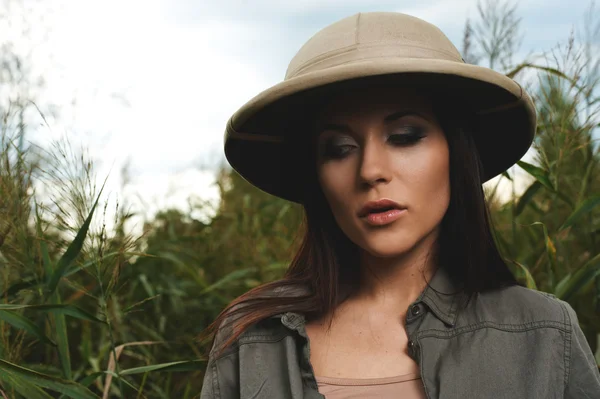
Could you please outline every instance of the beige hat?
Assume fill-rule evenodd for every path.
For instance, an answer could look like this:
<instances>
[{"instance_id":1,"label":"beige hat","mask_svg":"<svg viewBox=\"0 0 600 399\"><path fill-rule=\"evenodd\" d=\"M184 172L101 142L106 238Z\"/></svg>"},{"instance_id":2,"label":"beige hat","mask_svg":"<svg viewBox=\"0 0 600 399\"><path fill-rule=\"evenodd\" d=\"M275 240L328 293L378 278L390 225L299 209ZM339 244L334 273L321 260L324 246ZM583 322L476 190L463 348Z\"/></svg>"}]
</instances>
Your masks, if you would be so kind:
<instances>
[{"instance_id":1,"label":"beige hat","mask_svg":"<svg viewBox=\"0 0 600 399\"><path fill-rule=\"evenodd\" d=\"M357 14L334 23L314 35L298 52L289 65L284 81L262 92L241 107L228 121L225 136L225 154L232 167L253 185L273 195L302 203L302 186L298 181L298 159L307 158L309 154L302 154L298 139L310 135L309 129L297 129L311 117L314 106L333 89L353 83L426 85L444 96L468 116L474 128L474 136L483 165L485 181L503 172L525 154L532 142L536 127L535 108L530 98L519 84L502 74L486 68L465 63L458 51L445 35L435 26L417 18L399 13L375 12Z\"/></svg>"}]
</instances>

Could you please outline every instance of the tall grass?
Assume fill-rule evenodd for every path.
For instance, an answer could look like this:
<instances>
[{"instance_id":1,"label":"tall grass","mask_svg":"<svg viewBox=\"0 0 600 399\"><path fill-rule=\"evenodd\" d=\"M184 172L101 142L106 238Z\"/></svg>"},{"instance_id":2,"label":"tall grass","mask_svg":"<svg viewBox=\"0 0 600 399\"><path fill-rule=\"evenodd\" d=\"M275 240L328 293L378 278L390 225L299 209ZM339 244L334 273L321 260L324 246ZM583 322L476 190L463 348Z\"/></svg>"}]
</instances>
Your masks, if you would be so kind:
<instances>
[{"instance_id":1,"label":"tall grass","mask_svg":"<svg viewBox=\"0 0 600 399\"><path fill-rule=\"evenodd\" d=\"M505 176L513 193L509 202L502 203L496 199L497 191L492 186L488 192L497 229L497 237L502 251L518 277L530 287L552 293L562 299L570 302L577 312L581 326L593 350L597 352L600 326L600 148L598 144L600 137L600 58L591 45L600 42L600 20L590 17L598 14L591 3L581 34L572 33L570 37L539 59L537 64L529 60L507 72L508 76L515 76L529 68L541 71L530 86L538 111L538 124L532 163L522 161ZM528 179L515 179L518 170L528 173ZM517 180L527 183L524 190L518 191Z\"/></svg>"},{"instance_id":2,"label":"tall grass","mask_svg":"<svg viewBox=\"0 0 600 399\"><path fill-rule=\"evenodd\" d=\"M301 229L300 207L258 191L230 170L223 169L217 179L222 199L215 210L200 202L187 211L164 209L145 223L142 238L127 233L126 222L134 215L122 204L110 200L95 172L91 158L64 140L44 150L27 143L21 110L17 107L3 116L0 146L0 398L191 398L200 393L206 344L195 339L229 301L254 286L281 277L293 252ZM470 60L485 63L493 51L495 67L529 85L540 114L534 157L510 170L501 179L485 186L500 247L518 278L532 288L550 292L570 302L576 310L589 343L597 351L597 337L600 332L600 158L598 147L598 62L587 40L572 38L542 58L528 59L514 66L506 56L507 51L514 53L518 40L483 39L477 35L491 35L485 28L505 12L511 12L510 29L501 32L518 34L518 20L512 7L489 9L483 3L479 20L472 21L465 42L469 44ZM501 186L513 191L508 202L500 198ZM217 214L209 221L193 216L205 213ZM591 39L600 29L590 28Z\"/></svg>"},{"instance_id":3,"label":"tall grass","mask_svg":"<svg viewBox=\"0 0 600 399\"><path fill-rule=\"evenodd\" d=\"M125 222L131 215L118 208L110 212L102 186L97 187L93 164L84 152L74 150L68 142L56 143L46 150L24 145L23 131L18 129L12 134L7 130L2 133L0 196L0 268L2 272L0 314L0 392L9 397L41 398L61 395L74 398L113 397L191 398L200 391L206 343L196 341L197 336L232 298L263 282L277 278L283 273L299 223L298 208L257 192L237 177L224 170L220 179L222 199L217 216L208 224L189 216L205 210L206 204L200 204L187 215L173 209L161 212L145 225L142 240L126 234ZM108 213L116 215L113 221L105 220Z\"/></svg>"}]
</instances>

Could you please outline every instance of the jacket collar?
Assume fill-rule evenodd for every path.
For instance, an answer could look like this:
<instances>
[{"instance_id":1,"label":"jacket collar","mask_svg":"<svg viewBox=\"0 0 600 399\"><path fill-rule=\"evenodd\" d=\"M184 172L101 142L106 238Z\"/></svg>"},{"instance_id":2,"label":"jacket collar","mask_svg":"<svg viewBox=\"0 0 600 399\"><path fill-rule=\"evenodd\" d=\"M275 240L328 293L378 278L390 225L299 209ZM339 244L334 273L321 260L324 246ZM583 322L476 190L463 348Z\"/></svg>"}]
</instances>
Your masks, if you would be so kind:
<instances>
[{"instance_id":1,"label":"jacket collar","mask_svg":"<svg viewBox=\"0 0 600 399\"><path fill-rule=\"evenodd\" d=\"M450 326L455 326L458 312L465 302L466 296L461 286L454 281L443 267L440 267L435 273L431 281L424 290L417 302L420 300L428 306L438 319Z\"/></svg>"},{"instance_id":2,"label":"jacket collar","mask_svg":"<svg viewBox=\"0 0 600 399\"><path fill-rule=\"evenodd\" d=\"M464 304L466 299L466 295L459 285L451 278L444 268L440 267L434 274L434 276L414 304L421 302L425 303L431 310L434 315L448 326L454 327L460 309ZM292 330L296 331L302 336L306 335L304 327L306 322L305 316L299 313L291 312L288 312L274 316L280 318L283 325ZM298 294L298 291L291 295ZM300 291L305 292L305 290Z\"/></svg>"}]
</instances>

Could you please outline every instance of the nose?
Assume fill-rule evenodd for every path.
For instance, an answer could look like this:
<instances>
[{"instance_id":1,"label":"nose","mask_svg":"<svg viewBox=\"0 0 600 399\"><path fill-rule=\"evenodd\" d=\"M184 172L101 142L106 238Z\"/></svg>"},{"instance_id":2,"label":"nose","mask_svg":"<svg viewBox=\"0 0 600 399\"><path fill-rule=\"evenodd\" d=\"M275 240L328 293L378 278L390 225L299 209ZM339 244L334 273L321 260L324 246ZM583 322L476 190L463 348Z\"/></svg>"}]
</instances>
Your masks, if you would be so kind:
<instances>
[{"instance_id":1,"label":"nose","mask_svg":"<svg viewBox=\"0 0 600 399\"><path fill-rule=\"evenodd\" d=\"M369 140L364 143L361 154L361 160L358 171L360 184L363 187L372 187L379 184L386 184L390 182L392 178L392 174L388 162L388 158L384 146L375 140Z\"/></svg>"}]
</instances>

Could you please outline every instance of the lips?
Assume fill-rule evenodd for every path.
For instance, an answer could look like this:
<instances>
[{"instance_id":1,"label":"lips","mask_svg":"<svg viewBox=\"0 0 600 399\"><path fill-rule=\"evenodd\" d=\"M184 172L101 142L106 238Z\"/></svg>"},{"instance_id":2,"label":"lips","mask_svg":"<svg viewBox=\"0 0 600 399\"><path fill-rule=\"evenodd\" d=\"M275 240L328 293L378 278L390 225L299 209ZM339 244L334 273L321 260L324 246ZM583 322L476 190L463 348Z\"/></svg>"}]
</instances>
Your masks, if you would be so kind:
<instances>
[{"instance_id":1,"label":"lips","mask_svg":"<svg viewBox=\"0 0 600 399\"><path fill-rule=\"evenodd\" d=\"M389 224L393 222L403 215L406 211L406 207L402 206L394 201L387 199L383 199L376 201L372 201L365 204L358 213L358 216L369 224L375 226L381 226Z\"/></svg>"},{"instance_id":2,"label":"lips","mask_svg":"<svg viewBox=\"0 0 600 399\"><path fill-rule=\"evenodd\" d=\"M372 214L383 213L395 210L403 210L407 208L391 200L387 199L382 199L377 201L371 201L365 204L361 209L358 214L359 217L366 217Z\"/></svg>"}]
</instances>

